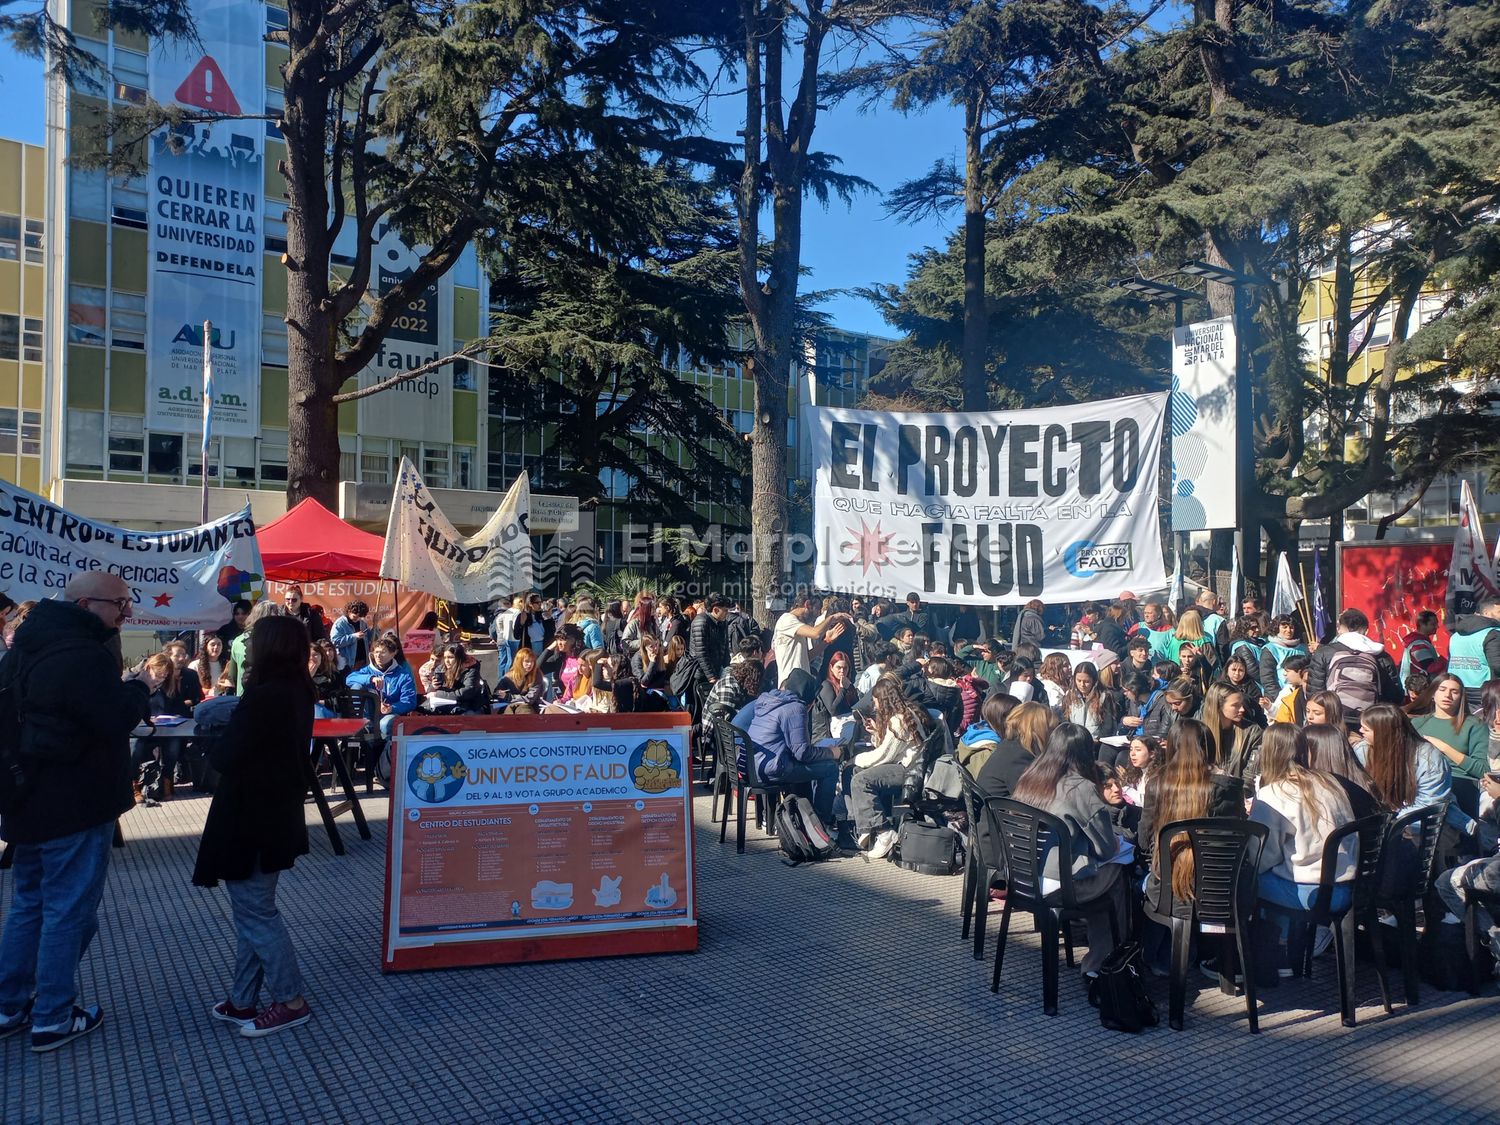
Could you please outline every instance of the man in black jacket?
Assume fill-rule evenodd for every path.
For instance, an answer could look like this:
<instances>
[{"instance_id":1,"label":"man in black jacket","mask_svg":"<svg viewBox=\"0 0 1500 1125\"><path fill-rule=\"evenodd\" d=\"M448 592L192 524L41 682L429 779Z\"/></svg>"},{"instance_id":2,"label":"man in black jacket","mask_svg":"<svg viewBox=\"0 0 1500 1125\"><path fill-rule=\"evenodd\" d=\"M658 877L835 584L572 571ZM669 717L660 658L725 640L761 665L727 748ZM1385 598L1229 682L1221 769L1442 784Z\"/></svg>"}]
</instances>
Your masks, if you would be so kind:
<instances>
[{"instance_id":1,"label":"man in black jacket","mask_svg":"<svg viewBox=\"0 0 1500 1125\"><path fill-rule=\"evenodd\" d=\"M76 1005L75 980L79 963L96 929L116 819L133 806L128 733L149 714L149 696L160 681L151 671L125 682L108 644L131 613L131 591L118 576L94 571L72 579L60 601L40 601L17 632L6 675L15 677L20 718L18 760L27 779L23 797L0 818L0 835L10 844L14 857L12 899L0 945L0 1038L30 1028L32 1051L50 1051L99 1027L102 1009Z\"/></svg>"},{"instance_id":2,"label":"man in black jacket","mask_svg":"<svg viewBox=\"0 0 1500 1125\"><path fill-rule=\"evenodd\" d=\"M1356 608L1347 608L1338 615L1335 639L1319 647L1311 656L1305 697L1310 698L1326 690L1334 690L1339 694L1345 710L1346 721L1354 725L1364 707L1377 702L1400 704L1406 699L1405 692L1399 682L1397 668L1382 643L1365 634L1370 622L1364 612ZM1330 674L1339 662L1360 661L1368 666L1369 675L1363 665L1346 676L1334 676L1330 685ZM1344 688L1345 681L1358 687Z\"/></svg>"},{"instance_id":3,"label":"man in black jacket","mask_svg":"<svg viewBox=\"0 0 1500 1125\"><path fill-rule=\"evenodd\" d=\"M730 656L727 635L727 623L730 606L729 600L722 595L714 594L706 599L706 609L694 616L689 629L688 653L710 685L716 683L723 670L729 663Z\"/></svg>"}]
</instances>

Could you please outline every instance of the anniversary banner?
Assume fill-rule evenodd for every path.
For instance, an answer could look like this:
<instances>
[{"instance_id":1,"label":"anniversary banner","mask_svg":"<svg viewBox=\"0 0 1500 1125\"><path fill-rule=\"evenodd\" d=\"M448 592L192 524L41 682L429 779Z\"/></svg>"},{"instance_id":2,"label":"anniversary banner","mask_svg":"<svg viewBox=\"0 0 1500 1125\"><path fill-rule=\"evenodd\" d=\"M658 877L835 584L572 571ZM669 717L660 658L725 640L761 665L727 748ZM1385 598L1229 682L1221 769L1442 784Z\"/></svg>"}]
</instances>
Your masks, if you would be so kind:
<instances>
[{"instance_id":1,"label":"anniversary banner","mask_svg":"<svg viewBox=\"0 0 1500 1125\"><path fill-rule=\"evenodd\" d=\"M1158 589L1166 585L1158 516L1158 475L1166 395L1150 394L1059 407L1010 412L916 414L813 407L809 433L816 444L816 584L823 588L898 599L913 591L939 602L981 605L1016 605L1030 600L1069 601L1112 597L1127 588Z\"/></svg>"},{"instance_id":2,"label":"anniversary banner","mask_svg":"<svg viewBox=\"0 0 1500 1125\"><path fill-rule=\"evenodd\" d=\"M203 323L210 320L214 370L214 433L227 436L258 437L260 364L264 122L257 120L211 120L183 125L175 134L160 130L152 139L148 218L149 294L147 325L148 429L194 433L203 425ZM149 63L149 87L153 100L205 115L264 113L264 5L240 0L192 0L195 37L155 39Z\"/></svg>"},{"instance_id":3,"label":"anniversary banner","mask_svg":"<svg viewBox=\"0 0 1500 1125\"><path fill-rule=\"evenodd\" d=\"M264 585L261 560L249 504L238 512L200 526L176 530L144 532L103 524L74 514L34 494L0 480L0 587L16 601L60 597L70 578L87 571L106 571L123 578L135 602L128 628L195 629L216 628L230 619L233 600L258 598Z\"/></svg>"},{"instance_id":4,"label":"anniversary banner","mask_svg":"<svg viewBox=\"0 0 1500 1125\"><path fill-rule=\"evenodd\" d=\"M530 492L527 475L519 475L488 522L472 537L461 536L435 502L411 461L403 456L391 504L380 576L400 582L406 588L460 603L481 604L510 596L514 591L531 589L534 573L533 551L529 535Z\"/></svg>"}]
</instances>

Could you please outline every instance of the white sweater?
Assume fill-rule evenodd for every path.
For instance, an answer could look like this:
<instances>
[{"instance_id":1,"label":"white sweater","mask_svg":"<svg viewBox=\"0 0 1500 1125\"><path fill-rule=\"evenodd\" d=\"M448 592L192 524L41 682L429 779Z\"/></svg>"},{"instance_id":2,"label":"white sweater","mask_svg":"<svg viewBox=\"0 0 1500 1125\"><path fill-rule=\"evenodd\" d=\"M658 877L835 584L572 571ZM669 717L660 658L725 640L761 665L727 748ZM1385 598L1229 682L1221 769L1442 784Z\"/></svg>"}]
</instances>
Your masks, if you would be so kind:
<instances>
[{"instance_id":1,"label":"white sweater","mask_svg":"<svg viewBox=\"0 0 1500 1125\"><path fill-rule=\"evenodd\" d=\"M1267 825L1269 832L1259 869L1300 884L1318 884L1321 878L1323 849L1329 835L1354 819L1346 798L1342 793L1318 791L1323 815L1315 819L1298 786L1285 780L1257 789L1249 819ZM1354 879L1358 841L1351 835L1339 849L1335 881L1344 882Z\"/></svg>"},{"instance_id":2,"label":"white sweater","mask_svg":"<svg viewBox=\"0 0 1500 1125\"><path fill-rule=\"evenodd\" d=\"M920 741L907 734L904 717L898 714L892 718L881 741L871 749L856 755L852 763L859 769L898 762L906 769L911 766L921 745Z\"/></svg>"}]
</instances>

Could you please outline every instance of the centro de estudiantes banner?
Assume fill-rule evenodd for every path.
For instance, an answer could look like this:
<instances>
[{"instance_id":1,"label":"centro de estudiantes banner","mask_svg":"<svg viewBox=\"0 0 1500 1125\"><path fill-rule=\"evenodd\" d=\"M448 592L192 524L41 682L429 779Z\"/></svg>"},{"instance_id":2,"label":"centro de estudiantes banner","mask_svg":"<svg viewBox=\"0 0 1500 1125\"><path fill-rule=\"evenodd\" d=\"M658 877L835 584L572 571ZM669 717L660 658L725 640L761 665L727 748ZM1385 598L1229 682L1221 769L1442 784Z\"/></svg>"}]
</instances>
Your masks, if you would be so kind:
<instances>
[{"instance_id":1,"label":"centro de estudiantes banner","mask_svg":"<svg viewBox=\"0 0 1500 1125\"><path fill-rule=\"evenodd\" d=\"M255 437L259 432L263 244L262 235L265 123L261 120L229 120L185 125L174 136L163 130L152 136L148 199L147 429L195 434L203 424L203 322L210 321L214 376L213 432L224 436ZM149 60L149 90L154 101L202 113L264 114L264 5L240 0L194 0L190 8L199 40L157 38Z\"/></svg>"},{"instance_id":2,"label":"centro de estudiantes banner","mask_svg":"<svg viewBox=\"0 0 1500 1125\"><path fill-rule=\"evenodd\" d=\"M117 575L126 583L135 604L128 628L214 629L231 619L233 601L258 599L263 588L263 569L249 504L235 513L196 527L162 531L135 531L87 519L6 482L0 480L0 588L16 601L61 597L70 579L95 570Z\"/></svg>"},{"instance_id":3,"label":"centro de estudiantes banner","mask_svg":"<svg viewBox=\"0 0 1500 1125\"><path fill-rule=\"evenodd\" d=\"M1158 517L1158 477L1166 395L1150 394L1059 407L1010 412L917 414L816 407L812 411L810 434L816 445L815 517L816 583L820 588L899 599L912 591L939 602L979 605L1018 605L1034 598L1060 602L1113 598L1127 588L1158 590L1166 585Z\"/></svg>"}]
</instances>

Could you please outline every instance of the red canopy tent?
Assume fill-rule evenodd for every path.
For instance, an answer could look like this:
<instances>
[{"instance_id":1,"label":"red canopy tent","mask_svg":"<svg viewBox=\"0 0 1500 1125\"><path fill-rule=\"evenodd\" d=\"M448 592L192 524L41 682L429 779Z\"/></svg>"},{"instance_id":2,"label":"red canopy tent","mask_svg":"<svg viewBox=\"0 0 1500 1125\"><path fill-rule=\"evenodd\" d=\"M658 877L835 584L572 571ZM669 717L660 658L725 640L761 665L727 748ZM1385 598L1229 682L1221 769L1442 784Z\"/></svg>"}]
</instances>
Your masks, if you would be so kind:
<instances>
[{"instance_id":1,"label":"red canopy tent","mask_svg":"<svg viewBox=\"0 0 1500 1125\"><path fill-rule=\"evenodd\" d=\"M267 579L284 582L314 582L338 578L378 578L384 545L383 537L359 530L345 522L312 498L303 500L281 517L256 532Z\"/></svg>"}]
</instances>

